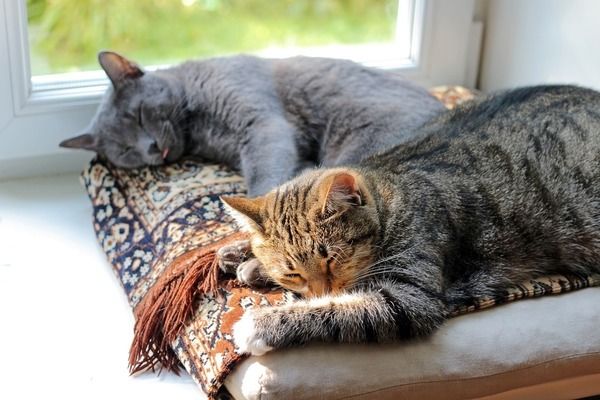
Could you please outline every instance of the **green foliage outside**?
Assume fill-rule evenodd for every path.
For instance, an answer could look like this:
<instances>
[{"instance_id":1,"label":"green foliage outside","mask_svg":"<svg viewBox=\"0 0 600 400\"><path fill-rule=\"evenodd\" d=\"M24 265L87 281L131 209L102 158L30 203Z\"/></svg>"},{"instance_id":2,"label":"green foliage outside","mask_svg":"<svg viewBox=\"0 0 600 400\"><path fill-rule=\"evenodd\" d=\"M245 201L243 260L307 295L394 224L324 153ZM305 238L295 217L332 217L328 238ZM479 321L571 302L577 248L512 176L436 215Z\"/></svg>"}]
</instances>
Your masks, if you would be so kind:
<instances>
[{"instance_id":1,"label":"green foliage outside","mask_svg":"<svg viewBox=\"0 0 600 400\"><path fill-rule=\"evenodd\" d=\"M397 0L190 0L27 0L28 6L33 74L96 69L96 52L101 49L111 49L121 52L143 64L165 64L185 59L259 50L271 46L311 46L337 43L348 44L390 41L393 37L397 10Z\"/></svg>"}]
</instances>

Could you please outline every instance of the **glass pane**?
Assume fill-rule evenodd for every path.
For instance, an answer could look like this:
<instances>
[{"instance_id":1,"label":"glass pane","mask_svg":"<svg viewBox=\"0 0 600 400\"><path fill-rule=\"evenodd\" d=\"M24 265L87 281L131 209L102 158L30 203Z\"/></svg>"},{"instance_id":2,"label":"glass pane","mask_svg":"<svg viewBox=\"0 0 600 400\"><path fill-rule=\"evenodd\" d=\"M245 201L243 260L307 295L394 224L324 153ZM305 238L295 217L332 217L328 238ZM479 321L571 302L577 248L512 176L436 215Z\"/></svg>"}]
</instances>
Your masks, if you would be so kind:
<instances>
[{"instance_id":1,"label":"glass pane","mask_svg":"<svg viewBox=\"0 0 600 400\"><path fill-rule=\"evenodd\" d=\"M373 49L389 53L389 45L397 41L398 0L143 0L27 0L28 12L32 75L97 70L96 53L102 49L111 49L122 53L144 65L165 65L186 59L244 52L250 52L270 56L285 56L289 53L308 53L302 49L324 50L327 55L335 56L349 49ZM400 52L408 47L402 46Z\"/></svg>"}]
</instances>

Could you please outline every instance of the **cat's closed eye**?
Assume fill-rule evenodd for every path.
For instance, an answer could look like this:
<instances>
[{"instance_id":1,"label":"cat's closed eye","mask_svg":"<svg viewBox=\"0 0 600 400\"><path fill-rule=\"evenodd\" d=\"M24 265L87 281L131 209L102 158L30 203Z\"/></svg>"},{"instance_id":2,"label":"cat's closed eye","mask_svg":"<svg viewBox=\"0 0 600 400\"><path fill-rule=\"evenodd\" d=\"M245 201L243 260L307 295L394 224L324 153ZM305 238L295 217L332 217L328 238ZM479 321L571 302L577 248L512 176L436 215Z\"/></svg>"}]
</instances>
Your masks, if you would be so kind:
<instances>
[{"instance_id":1,"label":"cat's closed eye","mask_svg":"<svg viewBox=\"0 0 600 400\"><path fill-rule=\"evenodd\" d=\"M120 156L124 156L129 153L133 151L135 149L132 147L126 147L121 151Z\"/></svg>"},{"instance_id":2,"label":"cat's closed eye","mask_svg":"<svg viewBox=\"0 0 600 400\"><path fill-rule=\"evenodd\" d=\"M138 109L138 114L137 119L138 117L138 123L140 127L143 127L142 112L142 107L143 103L140 103L140 105Z\"/></svg>"},{"instance_id":3,"label":"cat's closed eye","mask_svg":"<svg viewBox=\"0 0 600 400\"><path fill-rule=\"evenodd\" d=\"M301 279L302 277L300 274L296 273L292 273L291 274L287 274L283 275L287 278L292 279Z\"/></svg>"}]
</instances>

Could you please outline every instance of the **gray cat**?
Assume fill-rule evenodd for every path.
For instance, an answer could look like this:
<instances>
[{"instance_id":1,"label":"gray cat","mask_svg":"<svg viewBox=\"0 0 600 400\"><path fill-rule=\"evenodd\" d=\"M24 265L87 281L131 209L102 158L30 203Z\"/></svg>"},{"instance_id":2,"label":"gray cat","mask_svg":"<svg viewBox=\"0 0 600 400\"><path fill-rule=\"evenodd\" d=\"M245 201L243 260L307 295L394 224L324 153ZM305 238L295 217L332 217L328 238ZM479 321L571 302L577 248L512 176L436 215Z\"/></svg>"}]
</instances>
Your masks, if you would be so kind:
<instances>
[{"instance_id":1,"label":"gray cat","mask_svg":"<svg viewBox=\"0 0 600 400\"><path fill-rule=\"evenodd\" d=\"M345 60L299 57L278 60L264 59L243 55L187 62L170 68L153 72L143 72L136 64L113 52L100 52L99 57L100 64L112 82L96 115L84 134L61 142L62 147L79 148L96 151L119 167L132 168L175 161L185 155L199 156L206 159L224 163L241 172L245 178L250 196L262 194L293 177L304 168L317 165L329 166L353 164L370 155L411 138L415 129L443 110L443 106L425 90L391 72L369 68Z\"/></svg>"}]
</instances>

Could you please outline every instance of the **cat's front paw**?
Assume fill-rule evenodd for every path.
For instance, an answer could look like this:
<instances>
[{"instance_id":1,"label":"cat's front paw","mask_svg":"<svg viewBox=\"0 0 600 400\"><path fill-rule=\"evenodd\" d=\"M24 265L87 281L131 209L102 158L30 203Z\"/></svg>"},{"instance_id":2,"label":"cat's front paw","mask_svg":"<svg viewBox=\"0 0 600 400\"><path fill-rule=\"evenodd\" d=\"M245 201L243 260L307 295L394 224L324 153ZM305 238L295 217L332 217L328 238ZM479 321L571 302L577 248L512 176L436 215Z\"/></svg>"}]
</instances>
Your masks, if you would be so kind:
<instances>
[{"instance_id":1,"label":"cat's front paw","mask_svg":"<svg viewBox=\"0 0 600 400\"><path fill-rule=\"evenodd\" d=\"M218 249L216 253L217 261L220 268L224 273L235 274L239 265L246 261L251 253L251 246L249 240L239 240Z\"/></svg>"},{"instance_id":2,"label":"cat's front paw","mask_svg":"<svg viewBox=\"0 0 600 400\"><path fill-rule=\"evenodd\" d=\"M244 314L240 320L233 325L233 336L234 342L240 352L258 356L273 350L273 347L267 345L265 339L261 337L261 333L256 324L256 312L249 308Z\"/></svg>"},{"instance_id":3,"label":"cat's front paw","mask_svg":"<svg viewBox=\"0 0 600 400\"><path fill-rule=\"evenodd\" d=\"M251 287L256 288L261 288L266 286L268 282L268 279L265 275L262 268L262 264L257 258L252 258L246 261L245 261L238 266L236 273L236 277L238 281Z\"/></svg>"}]
</instances>

